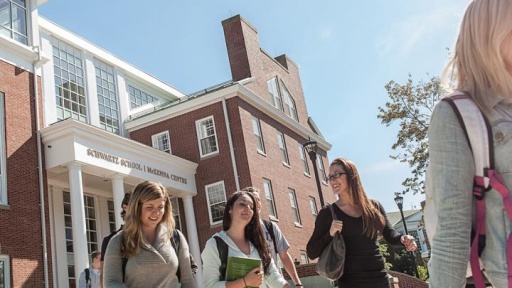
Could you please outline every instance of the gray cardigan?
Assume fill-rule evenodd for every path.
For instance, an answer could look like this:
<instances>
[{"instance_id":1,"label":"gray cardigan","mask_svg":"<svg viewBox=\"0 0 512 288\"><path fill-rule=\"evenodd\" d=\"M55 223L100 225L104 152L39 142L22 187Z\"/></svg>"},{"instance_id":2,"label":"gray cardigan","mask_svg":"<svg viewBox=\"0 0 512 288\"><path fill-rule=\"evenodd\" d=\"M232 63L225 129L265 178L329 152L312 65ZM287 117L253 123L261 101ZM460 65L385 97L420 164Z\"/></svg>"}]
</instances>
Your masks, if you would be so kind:
<instances>
[{"instance_id":1,"label":"gray cardigan","mask_svg":"<svg viewBox=\"0 0 512 288\"><path fill-rule=\"evenodd\" d=\"M179 262L181 277L181 288L196 288L190 265L188 243L180 231L180 248L177 256L174 249L169 241L164 242L165 235L170 233L165 225L159 225L157 228L157 238L154 245L150 245L143 237L143 244L140 248L139 253L129 258L126 265L125 272L125 280L123 284L122 261L122 257L120 253L120 248L123 237L122 231L112 238L108 245L105 257L103 272L103 285L105 288L118 287L180 287L176 275Z\"/></svg>"}]
</instances>

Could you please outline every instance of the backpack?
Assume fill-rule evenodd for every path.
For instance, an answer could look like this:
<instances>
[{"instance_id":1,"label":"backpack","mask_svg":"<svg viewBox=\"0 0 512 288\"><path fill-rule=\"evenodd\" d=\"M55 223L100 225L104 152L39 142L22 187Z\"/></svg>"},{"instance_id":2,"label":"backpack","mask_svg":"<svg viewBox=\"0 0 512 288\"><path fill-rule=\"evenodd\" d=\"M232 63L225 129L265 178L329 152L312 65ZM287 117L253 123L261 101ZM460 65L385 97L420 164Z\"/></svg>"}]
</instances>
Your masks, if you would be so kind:
<instances>
[{"instance_id":1,"label":"backpack","mask_svg":"<svg viewBox=\"0 0 512 288\"><path fill-rule=\"evenodd\" d=\"M170 241L171 241L171 244L175 251L177 255L179 254L180 236L177 229L174 229L172 233ZM194 275L195 275L198 269L198 267L192 255L191 254L189 255L191 268ZM125 278L125 274L126 266L128 259L128 258L123 257L122 259L122 263L123 281L124 283ZM178 266L176 273L177 278L179 283L181 280L180 266Z\"/></svg>"},{"instance_id":2,"label":"backpack","mask_svg":"<svg viewBox=\"0 0 512 288\"><path fill-rule=\"evenodd\" d=\"M274 248L276 255L280 255L279 254L277 250L277 246L273 227L274 225L272 221L262 219L263 222L273 242L274 246ZM276 264L277 266L277 263Z\"/></svg>"},{"instance_id":3,"label":"backpack","mask_svg":"<svg viewBox=\"0 0 512 288\"><path fill-rule=\"evenodd\" d=\"M476 210L471 239L470 257L471 271L476 288L485 287L485 279L480 264L480 257L485 247L486 228L485 227L485 193L493 188L500 193L503 198L504 207L508 215L510 220L512 220L512 205L507 187L503 185L501 178L498 172L494 170L494 153L492 139L492 130L488 120L482 112L469 96L463 93L455 93L443 100L450 104L454 111L465 133L468 142L472 151L475 165L475 174L473 188L473 195L475 199ZM512 288L512 234L508 236L507 245L508 286ZM437 217L433 217L434 221L437 222Z\"/></svg>"},{"instance_id":4,"label":"backpack","mask_svg":"<svg viewBox=\"0 0 512 288\"><path fill-rule=\"evenodd\" d=\"M218 236L213 236L216 241L217 249L219 254L219 258L221 262L221 266L219 267L220 275L219 279L220 281L224 281L225 279L227 266L228 254L228 245L222 238Z\"/></svg>"},{"instance_id":5,"label":"backpack","mask_svg":"<svg viewBox=\"0 0 512 288\"><path fill-rule=\"evenodd\" d=\"M85 274L85 278L86 284L89 288L91 287L91 281L89 273L89 269L87 268L84 269Z\"/></svg>"}]
</instances>

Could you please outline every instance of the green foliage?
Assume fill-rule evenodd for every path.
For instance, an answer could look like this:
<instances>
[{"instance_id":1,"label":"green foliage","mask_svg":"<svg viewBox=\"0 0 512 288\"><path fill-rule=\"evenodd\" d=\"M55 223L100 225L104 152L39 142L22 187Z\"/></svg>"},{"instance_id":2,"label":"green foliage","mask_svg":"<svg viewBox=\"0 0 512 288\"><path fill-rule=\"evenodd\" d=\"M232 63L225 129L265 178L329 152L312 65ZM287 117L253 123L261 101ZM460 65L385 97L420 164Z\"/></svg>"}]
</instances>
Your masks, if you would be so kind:
<instances>
[{"instance_id":1,"label":"green foliage","mask_svg":"<svg viewBox=\"0 0 512 288\"><path fill-rule=\"evenodd\" d=\"M387 270L391 270L392 266L392 264L387 261L387 257L390 255L388 251L388 244L384 241L380 240L379 243L379 249L381 253L384 257L385 261L385 267Z\"/></svg>"},{"instance_id":2,"label":"green foliage","mask_svg":"<svg viewBox=\"0 0 512 288\"><path fill-rule=\"evenodd\" d=\"M428 275L426 266L418 252L413 253L415 256L414 261L409 251L408 253L404 247L388 246L382 238L379 242L379 247L385 259L387 269L407 274L415 277L414 262L416 262L418 272L420 279L424 281L428 279ZM387 251L383 252L383 250L384 249Z\"/></svg>"},{"instance_id":3,"label":"green foliage","mask_svg":"<svg viewBox=\"0 0 512 288\"><path fill-rule=\"evenodd\" d=\"M392 158L408 164L412 171L412 176L405 179L402 183L404 187L403 194L411 191L415 194L419 192L424 194L424 177L428 163L428 145L427 132L430 121L431 114L435 105L440 99L443 93L440 84L439 77L433 77L427 82L420 81L415 85L409 73L409 80L403 85L392 80L385 85L390 101L386 102L384 107L378 107L379 111L378 118L384 124L388 127L398 120L400 128L397 135L397 141L393 144L391 148L398 151L398 154L389 156Z\"/></svg>"}]
</instances>

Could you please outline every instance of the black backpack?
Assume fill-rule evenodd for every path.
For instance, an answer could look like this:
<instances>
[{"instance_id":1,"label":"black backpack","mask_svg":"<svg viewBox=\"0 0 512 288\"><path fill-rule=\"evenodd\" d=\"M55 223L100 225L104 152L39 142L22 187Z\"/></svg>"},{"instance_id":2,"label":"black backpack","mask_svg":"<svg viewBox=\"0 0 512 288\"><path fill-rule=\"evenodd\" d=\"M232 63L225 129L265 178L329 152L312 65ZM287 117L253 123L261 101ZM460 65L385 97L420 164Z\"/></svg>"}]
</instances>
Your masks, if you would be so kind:
<instances>
[{"instance_id":1,"label":"black backpack","mask_svg":"<svg viewBox=\"0 0 512 288\"><path fill-rule=\"evenodd\" d=\"M85 274L85 278L86 284L89 288L91 287L91 281L89 273L89 269L87 268L84 269Z\"/></svg>"},{"instance_id":2,"label":"black backpack","mask_svg":"<svg viewBox=\"0 0 512 288\"><path fill-rule=\"evenodd\" d=\"M273 222L266 220L262 219L263 222L266 228L269 233L274 245L274 249L276 254L278 255L277 247L276 242L273 226L274 226Z\"/></svg>"}]
</instances>

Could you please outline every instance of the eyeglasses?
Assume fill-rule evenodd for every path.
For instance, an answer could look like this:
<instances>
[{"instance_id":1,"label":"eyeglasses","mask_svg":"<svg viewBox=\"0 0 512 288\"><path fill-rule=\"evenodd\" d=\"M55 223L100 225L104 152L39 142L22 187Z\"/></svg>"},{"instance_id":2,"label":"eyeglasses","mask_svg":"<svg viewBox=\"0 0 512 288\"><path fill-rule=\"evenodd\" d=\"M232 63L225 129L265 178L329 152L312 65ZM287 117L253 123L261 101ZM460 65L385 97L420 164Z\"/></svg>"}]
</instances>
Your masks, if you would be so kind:
<instances>
[{"instance_id":1,"label":"eyeglasses","mask_svg":"<svg viewBox=\"0 0 512 288\"><path fill-rule=\"evenodd\" d=\"M333 181L338 178L345 174L348 174L345 172L338 172L332 175L330 175L326 178L328 178L328 181Z\"/></svg>"}]
</instances>

